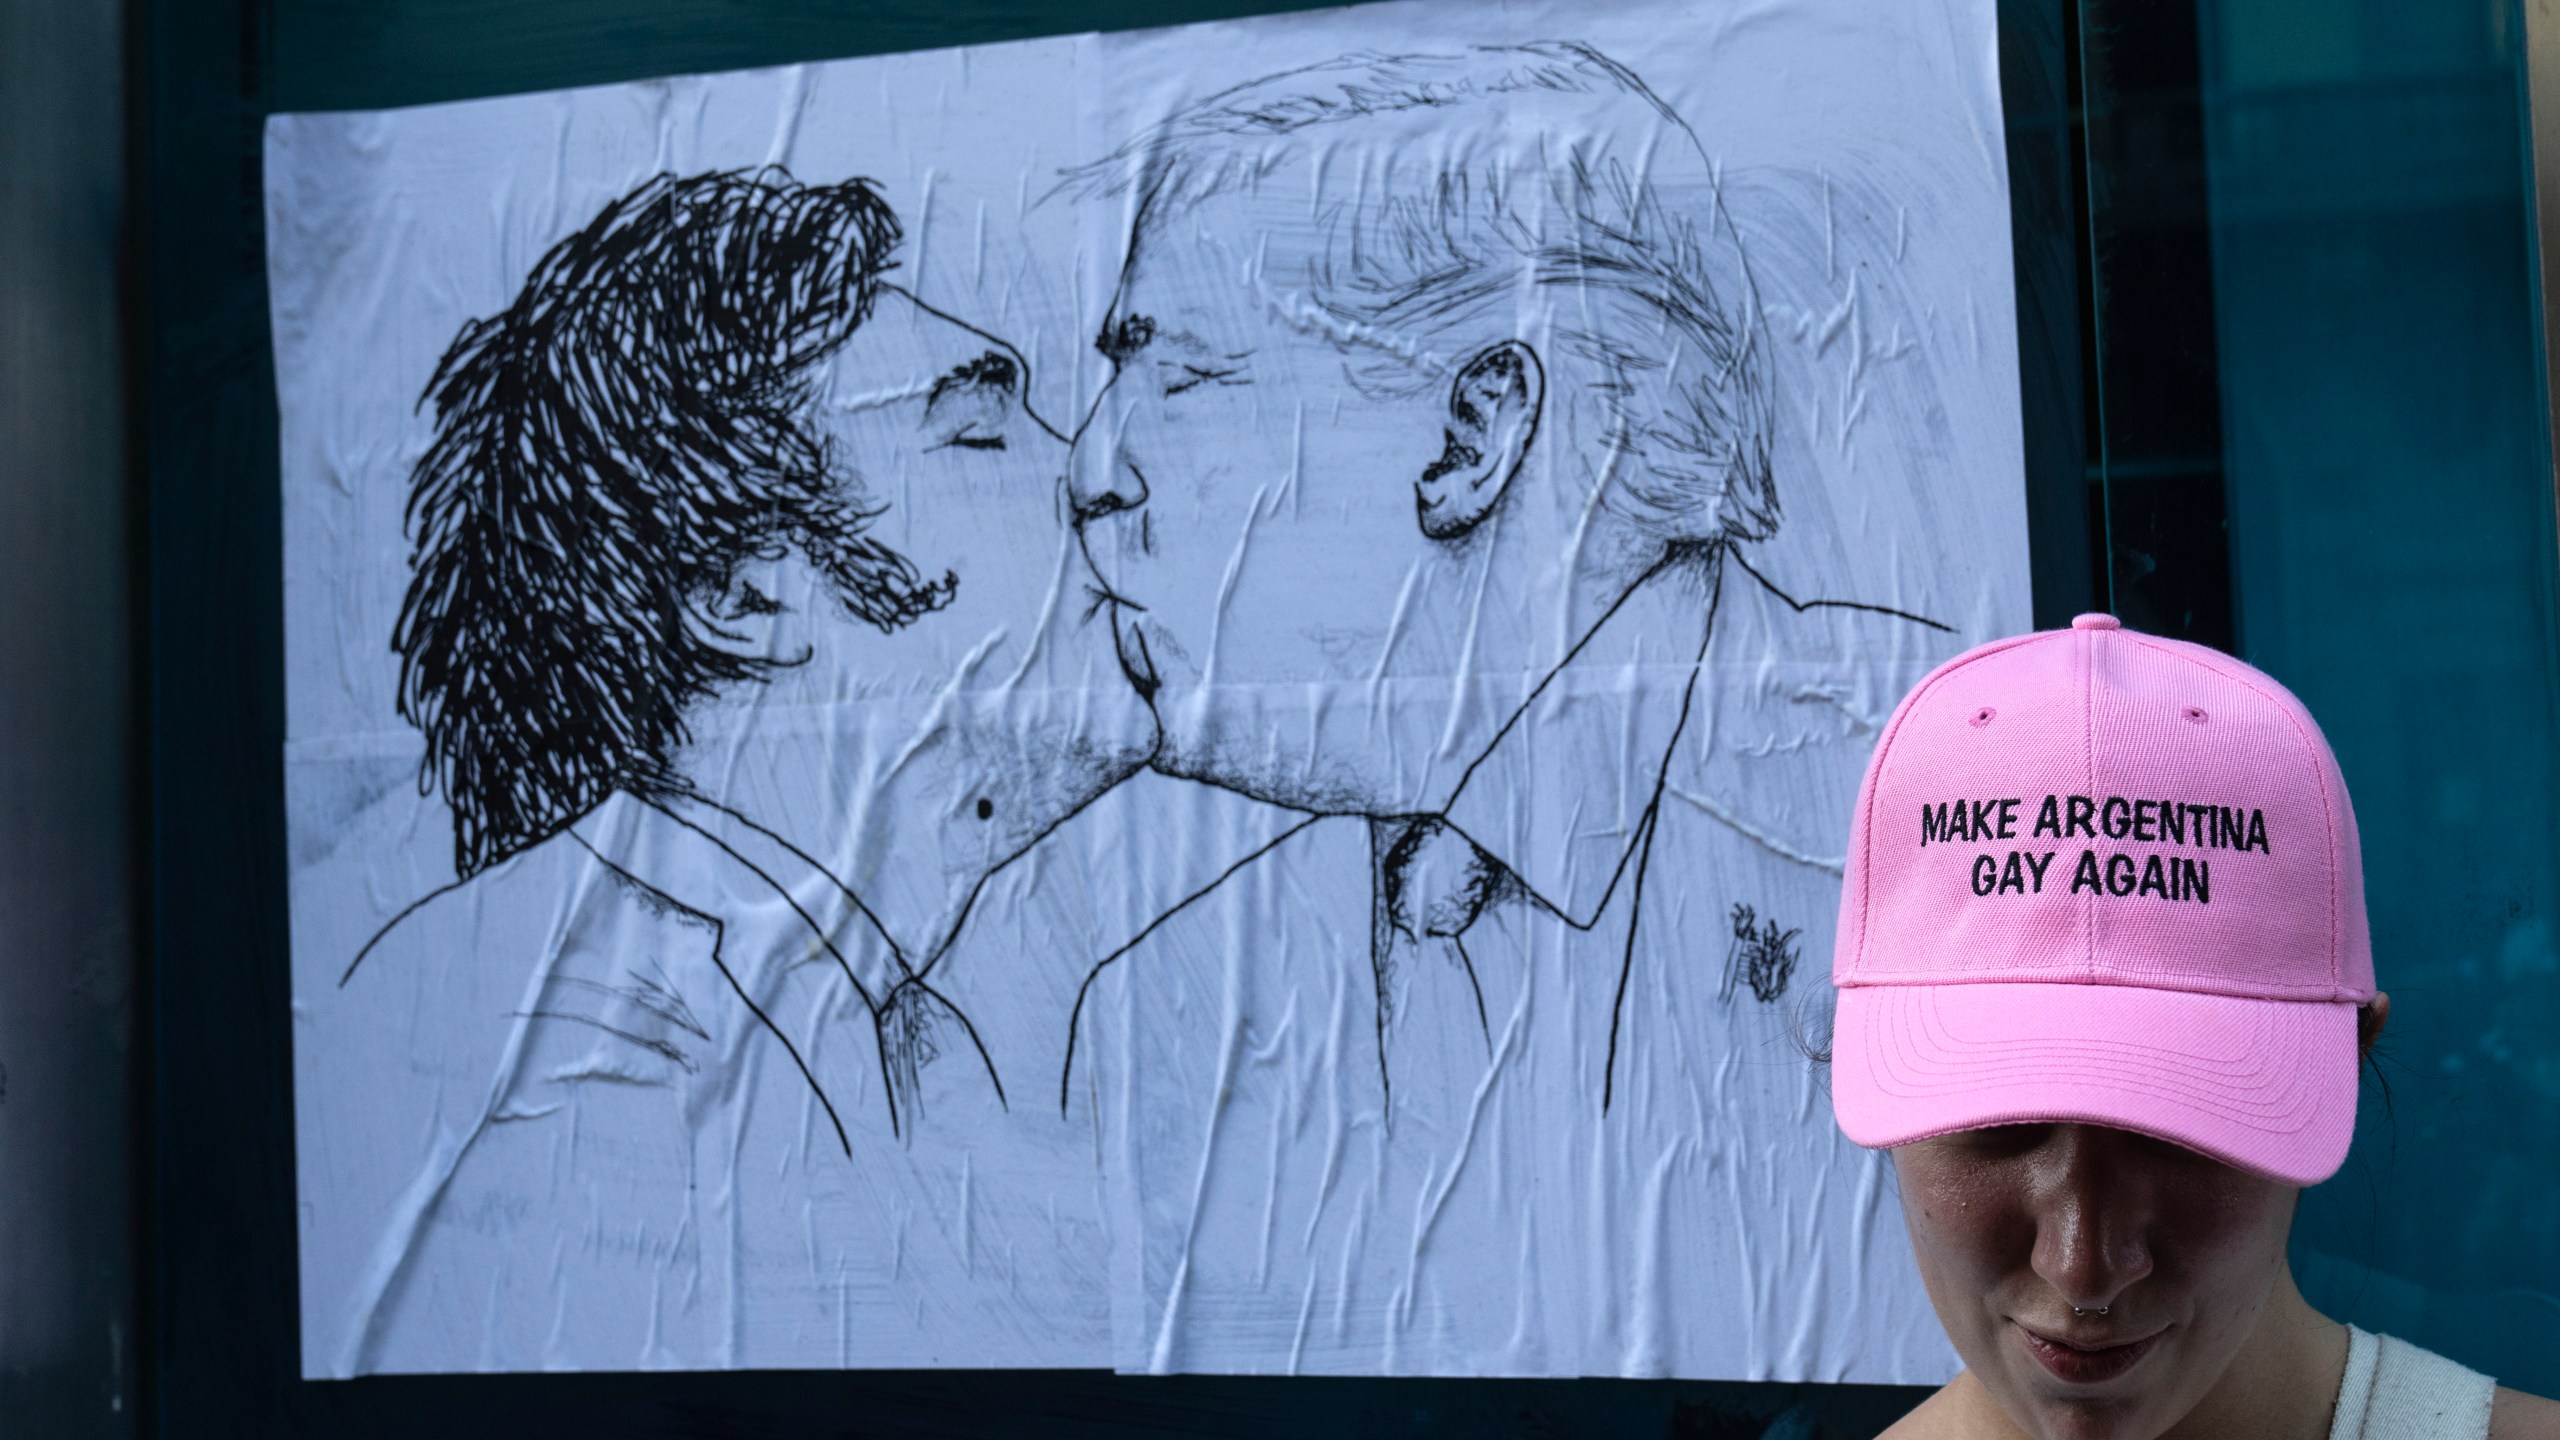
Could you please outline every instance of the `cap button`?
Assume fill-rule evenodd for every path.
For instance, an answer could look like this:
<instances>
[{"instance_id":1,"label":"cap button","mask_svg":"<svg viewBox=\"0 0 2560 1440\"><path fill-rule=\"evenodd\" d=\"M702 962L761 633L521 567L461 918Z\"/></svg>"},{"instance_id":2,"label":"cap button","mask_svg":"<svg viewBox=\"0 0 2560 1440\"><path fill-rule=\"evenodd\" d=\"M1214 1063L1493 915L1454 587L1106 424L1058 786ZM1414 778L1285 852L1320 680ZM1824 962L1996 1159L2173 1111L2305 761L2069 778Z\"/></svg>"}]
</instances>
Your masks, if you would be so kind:
<instances>
[{"instance_id":1,"label":"cap button","mask_svg":"<svg viewBox=\"0 0 2560 1440\"><path fill-rule=\"evenodd\" d=\"M2121 628L2121 621L2113 615L2101 612L2080 614L2072 619L2071 626L2076 630L2102 630L2113 631Z\"/></svg>"}]
</instances>

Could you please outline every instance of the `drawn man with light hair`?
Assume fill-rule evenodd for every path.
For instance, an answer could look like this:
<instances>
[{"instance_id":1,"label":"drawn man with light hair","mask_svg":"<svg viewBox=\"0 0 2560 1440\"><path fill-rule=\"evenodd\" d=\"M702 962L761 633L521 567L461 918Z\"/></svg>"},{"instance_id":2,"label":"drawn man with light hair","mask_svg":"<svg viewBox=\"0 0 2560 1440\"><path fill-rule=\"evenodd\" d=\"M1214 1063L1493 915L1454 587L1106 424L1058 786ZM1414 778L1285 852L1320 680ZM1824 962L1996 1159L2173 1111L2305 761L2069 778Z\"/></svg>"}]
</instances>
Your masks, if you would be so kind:
<instances>
[{"instance_id":1,"label":"drawn man with light hair","mask_svg":"<svg viewBox=\"0 0 2560 1440\"><path fill-rule=\"evenodd\" d=\"M1351 57L1230 90L1176 116L1082 178L1126 207L1132 238L1098 343L1115 375L1076 442L1070 483L1088 554L1114 596L1121 662L1160 718L1158 769L1307 812L1307 821L1093 972L1060 1099L1094 1086L1113 1126L1108 1177L1121 1264L1121 1365L1574 1371L1600 1367L1616 1272L1594 1264L1609 1176L1592 1134L1626 1106L1624 1049L1645 1040L1625 1001L1670 758L1681 742L1747 749L1778 773L1821 748L1698 681L1708 646L1857 653L1838 628L1927 626L1884 608L1788 598L1744 557L1780 525L1768 357L1749 261L1700 142L1633 74L1585 46L1549 44L1441 55ZM1743 1005L1773 1004L1786 992L1789 941L1758 929ZM1716 914L1695 947L1722 965L1735 922Z\"/></svg>"}]
</instances>

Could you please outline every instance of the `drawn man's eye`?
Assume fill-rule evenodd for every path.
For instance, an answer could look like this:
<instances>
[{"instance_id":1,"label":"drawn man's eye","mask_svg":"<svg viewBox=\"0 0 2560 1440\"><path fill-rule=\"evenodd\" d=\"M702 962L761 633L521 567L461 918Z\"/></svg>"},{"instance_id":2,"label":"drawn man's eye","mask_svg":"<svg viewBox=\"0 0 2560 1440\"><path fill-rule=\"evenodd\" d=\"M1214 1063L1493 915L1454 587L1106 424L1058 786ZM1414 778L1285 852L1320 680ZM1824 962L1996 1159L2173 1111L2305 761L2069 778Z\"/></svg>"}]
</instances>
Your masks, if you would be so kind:
<instances>
[{"instance_id":1,"label":"drawn man's eye","mask_svg":"<svg viewBox=\"0 0 2560 1440\"><path fill-rule=\"evenodd\" d=\"M1241 385L1247 383L1236 369L1199 366L1185 363L1179 366L1178 372L1165 386L1163 393L1168 397L1178 395L1206 384L1225 386Z\"/></svg>"},{"instance_id":2,"label":"drawn man's eye","mask_svg":"<svg viewBox=\"0 0 2560 1440\"><path fill-rule=\"evenodd\" d=\"M969 430L951 436L928 449L935 450L954 447L976 450L1001 451L1008 449L1006 439L1001 435L984 435Z\"/></svg>"},{"instance_id":3,"label":"drawn man's eye","mask_svg":"<svg viewBox=\"0 0 2560 1440\"><path fill-rule=\"evenodd\" d=\"M1095 349L1110 361L1115 373L1153 341L1156 323L1145 315L1125 315L1115 323L1108 323L1095 339Z\"/></svg>"},{"instance_id":4,"label":"drawn man's eye","mask_svg":"<svg viewBox=\"0 0 2560 1440\"><path fill-rule=\"evenodd\" d=\"M768 595L751 582L739 582L734 593L714 602L712 609L717 618L724 620L739 620L754 616L780 614L785 608L781 601Z\"/></svg>"}]
</instances>

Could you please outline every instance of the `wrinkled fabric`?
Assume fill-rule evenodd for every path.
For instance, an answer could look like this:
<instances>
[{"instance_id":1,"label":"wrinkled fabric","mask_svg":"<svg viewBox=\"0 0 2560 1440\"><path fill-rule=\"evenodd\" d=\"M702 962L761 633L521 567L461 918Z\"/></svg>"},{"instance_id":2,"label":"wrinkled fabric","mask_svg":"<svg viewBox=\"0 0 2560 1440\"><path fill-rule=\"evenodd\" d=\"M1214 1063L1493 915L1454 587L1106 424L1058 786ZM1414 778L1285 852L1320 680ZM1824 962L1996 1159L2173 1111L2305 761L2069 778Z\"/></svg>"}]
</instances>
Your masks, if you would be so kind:
<instances>
[{"instance_id":1,"label":"wrinkled fabric","mask_svg":"<svg viewBox=\"0 0 2560 1440\"><path fill-rule=\"evenodd\" d=\"M1905 1250L1887 1162L1836 1135L1818 1060L1849 803L1883 717L1937 660L2029 622L2008 216L1989 4L1409 4L894 56L269 124L266 191L283 462L296 1119L304 1373L938 1366L1936 1382L1953 1370ZM469 876L450 782L403 711L399 626L423 545L415 479L449 422L427 387L473 326L524 309L529 276L650 185L721 175L774 202L860 179L895 230L858 327L788 384L860 537L913 563L895 625L849 620L802 533L770 534L684 599L693 631L772 665L683 704L663 786L629 784ZM616 494L522 528L574 559L632 503ZM1210 134L1292 137L1270 157L1174 163ZM1336 131L1307 116L1377 103L1372 75L1411 91L1394 114ZM562 357L544 376L678 350L626 327L634 351ZM1616 245L1677 271L1628 304ZM1659 414L1627 399L1676 380L1695 405ZM1616 205L1627 230L1594 241L1586 209ZM1343 76L1319 104L1256 100ZM1434 299L1427 286L1473 265L1483 284Z\"/></svg>"}]
</instances>

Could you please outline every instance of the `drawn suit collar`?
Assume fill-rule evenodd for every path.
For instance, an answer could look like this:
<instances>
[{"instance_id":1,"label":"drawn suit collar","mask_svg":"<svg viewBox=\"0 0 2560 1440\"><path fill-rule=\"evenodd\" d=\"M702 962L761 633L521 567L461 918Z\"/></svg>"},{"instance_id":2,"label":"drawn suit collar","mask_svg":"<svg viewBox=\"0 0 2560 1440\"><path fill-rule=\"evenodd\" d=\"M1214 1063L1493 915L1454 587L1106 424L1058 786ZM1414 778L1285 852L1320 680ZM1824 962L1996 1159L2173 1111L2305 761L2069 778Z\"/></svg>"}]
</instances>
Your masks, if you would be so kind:
<instances>
[{"instance_id":1,"label":"drawn suit collar","mask_svg":"<svg viewBox=\"0 0 2560 1440\"><path fill-rule=\"evenodd\" d=\"M742 950L767 952L785 965L818 958L839 959L875 1010L907 972L894 947L867 917L859 898L847 887L753 820L708 804L650 800L619 791L574 825L574 832L605 862L678 905L717 919Z\"/></svg>"},{"instance_id":2,"label":"drawn suit collar","mask_svg":"<svg viewBox=\"0 0 2560 1440\"><path fill-rule=\"evenodd\" d=\"M1636 585L1537 690L1462 780L1443 817L1570 923L1587 927L1606 905L1640 841L1675 743L1682 732L1708 638L1722 566L1720 552L1660 565Z\"/></svg>"}]
</instances>

